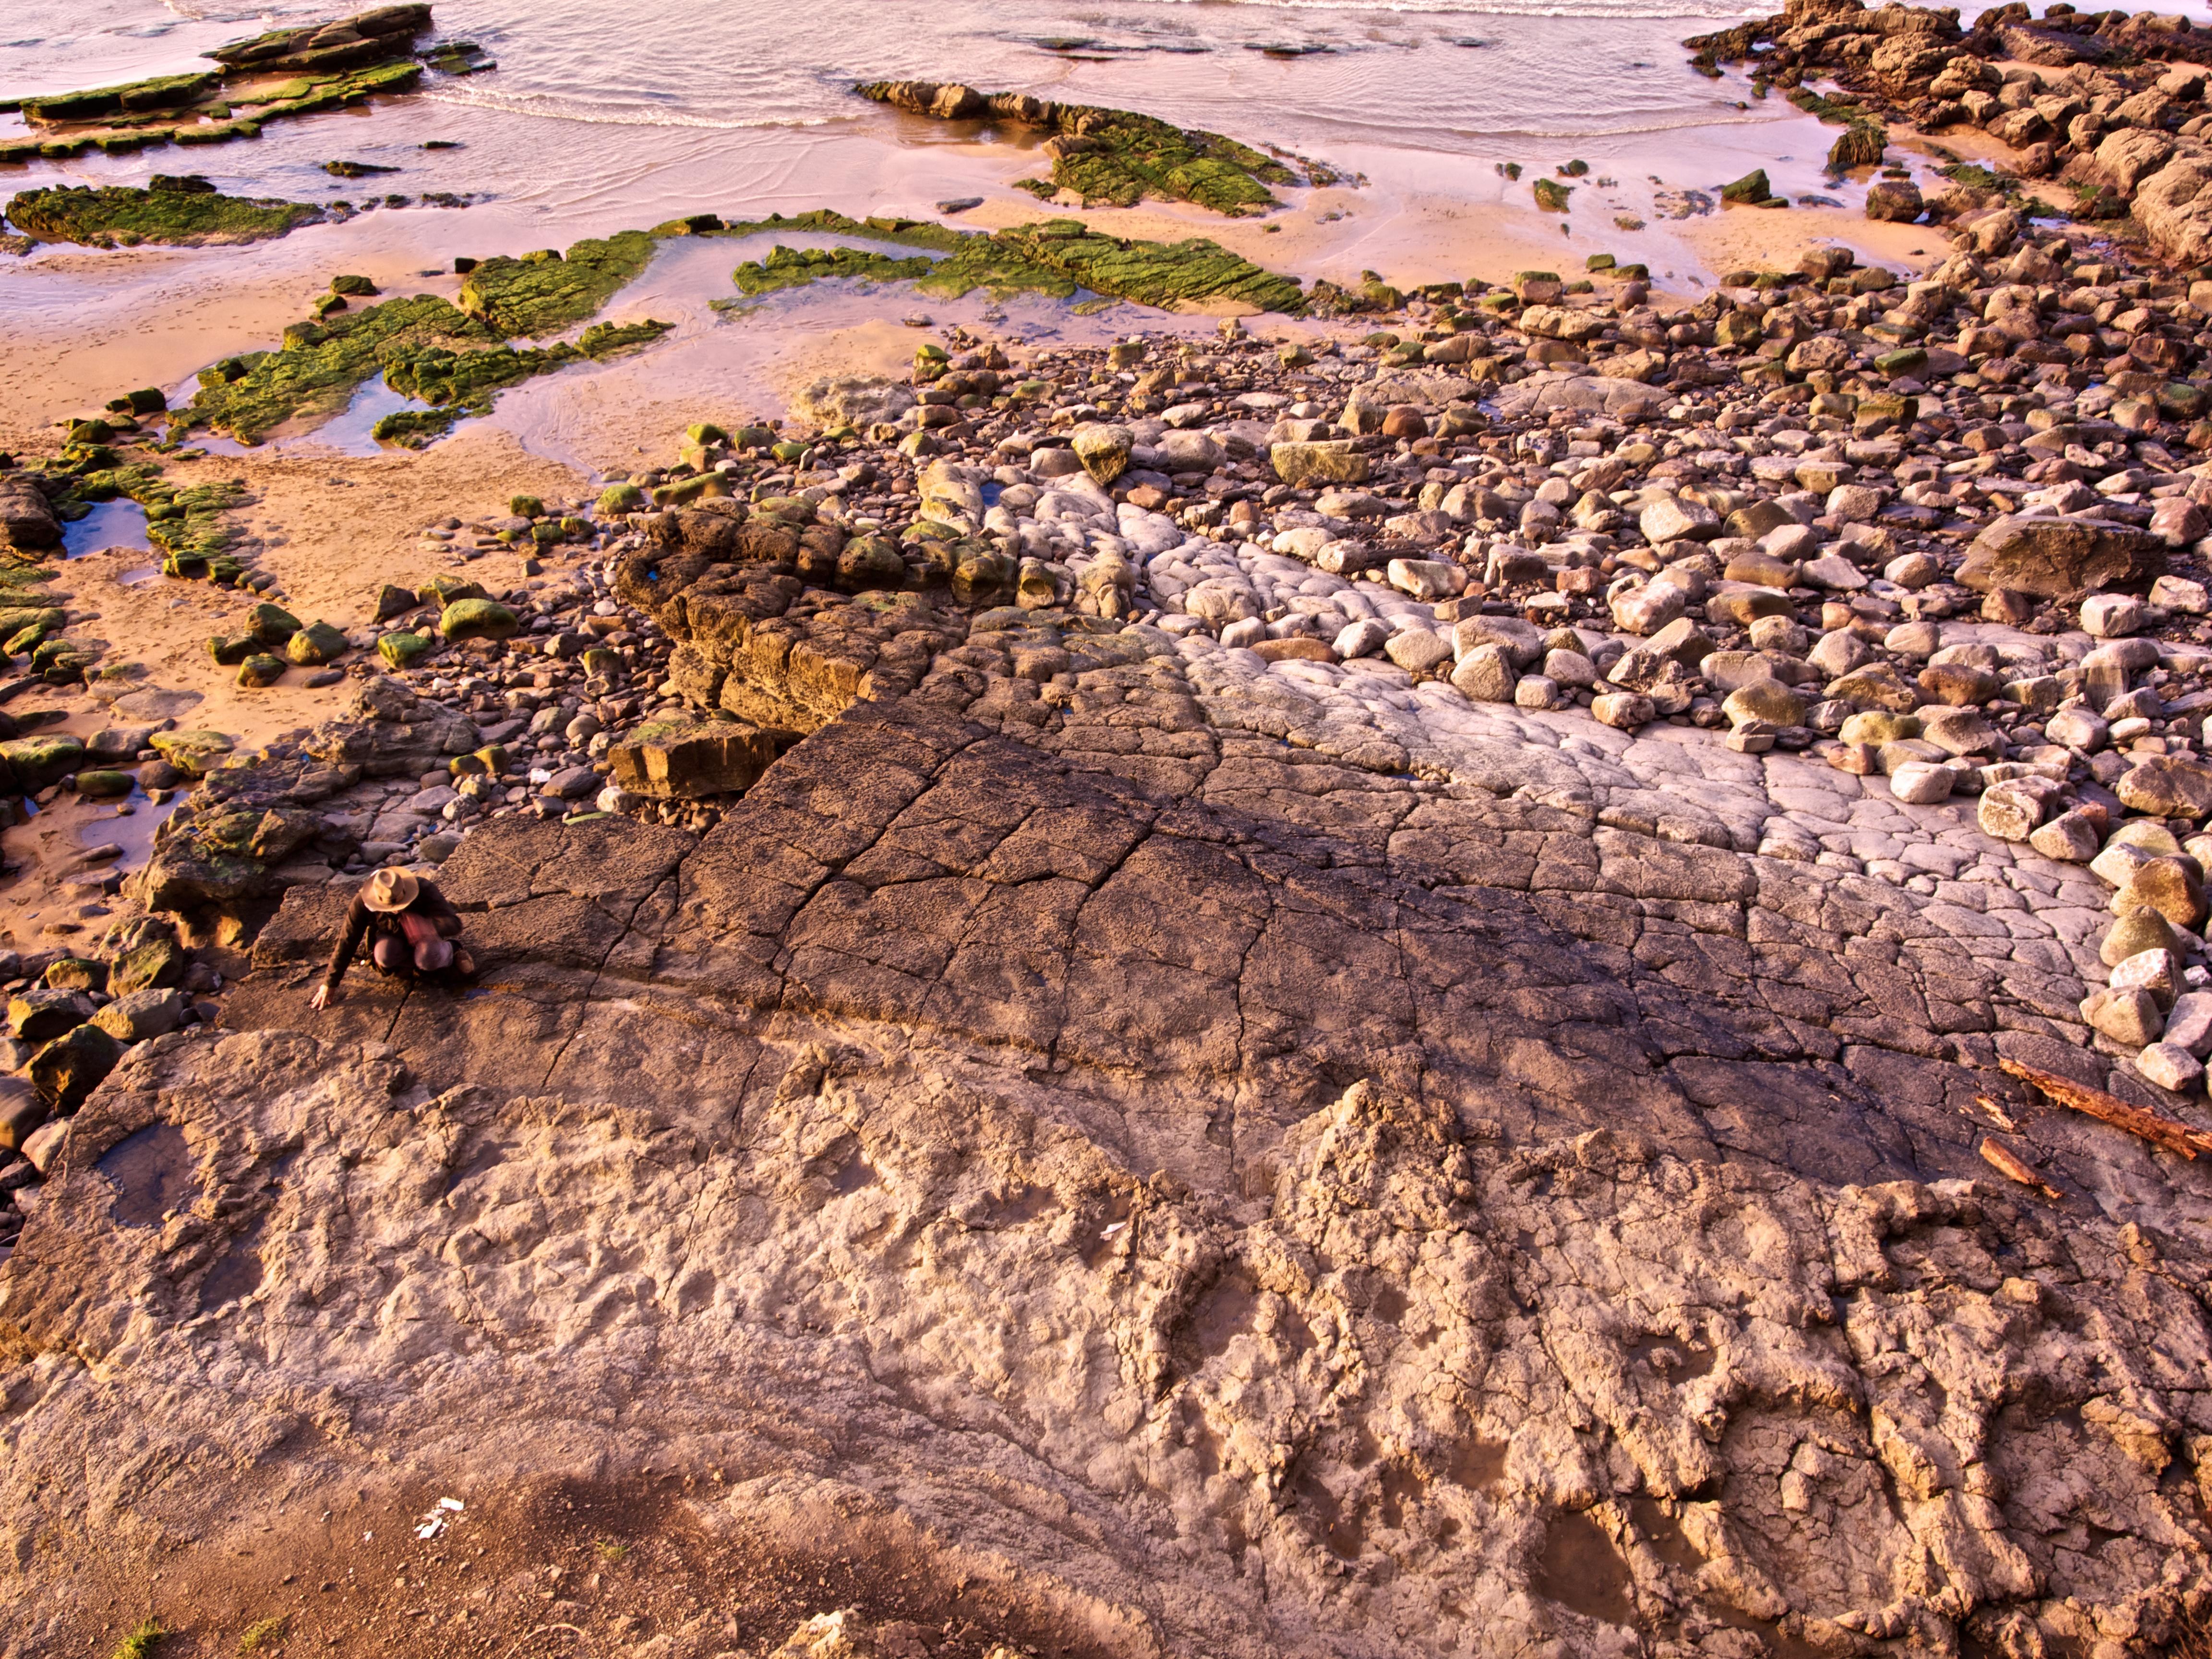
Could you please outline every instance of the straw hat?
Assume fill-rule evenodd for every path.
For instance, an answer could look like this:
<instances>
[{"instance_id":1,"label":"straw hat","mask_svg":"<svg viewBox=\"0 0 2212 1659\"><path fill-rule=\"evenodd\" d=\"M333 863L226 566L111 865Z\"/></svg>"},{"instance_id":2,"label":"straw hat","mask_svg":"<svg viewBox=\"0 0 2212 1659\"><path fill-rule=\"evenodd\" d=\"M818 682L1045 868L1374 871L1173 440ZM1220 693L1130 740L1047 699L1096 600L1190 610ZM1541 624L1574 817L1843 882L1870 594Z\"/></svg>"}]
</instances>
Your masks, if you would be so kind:
<instances>
[{"instance_id":1,"label":"straw hat","mask_svg":"<svg viewBox=\"0 0 2212 1659\"><path fill-rule=\"evenodd\" d=\"M417 877L404 869L386 868L376 872L362 890L362 901L371 910L386 913L404 912L414 902L420 890Z\"/></svg>"}]
</instances>

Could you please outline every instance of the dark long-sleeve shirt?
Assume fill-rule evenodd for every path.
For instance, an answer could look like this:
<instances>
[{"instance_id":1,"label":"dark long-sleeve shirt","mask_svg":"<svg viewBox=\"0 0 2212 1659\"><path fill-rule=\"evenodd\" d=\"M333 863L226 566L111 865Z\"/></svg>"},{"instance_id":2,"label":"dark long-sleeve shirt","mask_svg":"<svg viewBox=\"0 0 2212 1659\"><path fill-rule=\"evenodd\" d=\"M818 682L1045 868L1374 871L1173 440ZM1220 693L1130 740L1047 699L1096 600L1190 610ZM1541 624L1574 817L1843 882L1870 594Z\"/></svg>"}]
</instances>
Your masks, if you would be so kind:
<instances>
[{"instance_id":1,"label":"dark long-sleeve shirt","mask_svg":"<svg viewBox=\"0 0 2212 1659\"><path fill-rule=\"evenodd\" d=\"M429 920L441 937L453 939L461 933L460 915L432 883L422 879L416 898L404 913L372 911L357 895L349 907L344 930L331 959L324 985L334 994L355 957L367 939L391 936L404 938L401 916L410 914Z\"/></svg>"}]
</instances>

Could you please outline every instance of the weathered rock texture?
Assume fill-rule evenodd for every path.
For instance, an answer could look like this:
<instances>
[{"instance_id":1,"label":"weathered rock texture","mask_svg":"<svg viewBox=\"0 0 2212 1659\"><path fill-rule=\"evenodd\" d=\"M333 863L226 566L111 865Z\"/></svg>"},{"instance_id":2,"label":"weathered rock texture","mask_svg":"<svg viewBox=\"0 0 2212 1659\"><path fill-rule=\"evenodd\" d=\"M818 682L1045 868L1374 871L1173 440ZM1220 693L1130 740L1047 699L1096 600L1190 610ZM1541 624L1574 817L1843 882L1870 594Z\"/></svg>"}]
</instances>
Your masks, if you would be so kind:
<instances>
[{"instance_id":1,"label":"weathered rock texture","mask_svg":"<svg viewBox=\"0 0 2212 1659\"><path fill-rule=\"evenodd\" d=\"M59 1650L99 1618L70 1596L84 1540L176 1576L331 1489L463 1490L479 1506L533 1480L678 1471L700 1481L693 1524L805 1513L863 1553L895 1532L923 1571L984 1583L1066 1652L1560 1653L1942 1650L2149 1652L2190 1637L2207 1593L2198 1459L2211 1431L2201 1176L2099 1125L2007 1099L2059 1201L1997 1190L1976 1156L1995 1054L2080 1072L2088 1062L1891 889L1887 910L1780 863L1598 827L1564 810L1371 772L1231 732L1166 789L1146 757L1083 746L1079 718L1016 740L964 714L943 686L853 708L790 750L708 836L624 822L489 824L446 866L486 972L469 997L362 985L307 1037L301 999L337 896L295 888L226 1012L237 1033L169 1036L140 1047L84 1109L0 1283L15 1352L0 1426L16 1654ZM487 1600L483 1636L521 1635L546 1615L524 1597ZM405 1630L376 1651L439 1651Z\"/></svg>"}]
</instances>

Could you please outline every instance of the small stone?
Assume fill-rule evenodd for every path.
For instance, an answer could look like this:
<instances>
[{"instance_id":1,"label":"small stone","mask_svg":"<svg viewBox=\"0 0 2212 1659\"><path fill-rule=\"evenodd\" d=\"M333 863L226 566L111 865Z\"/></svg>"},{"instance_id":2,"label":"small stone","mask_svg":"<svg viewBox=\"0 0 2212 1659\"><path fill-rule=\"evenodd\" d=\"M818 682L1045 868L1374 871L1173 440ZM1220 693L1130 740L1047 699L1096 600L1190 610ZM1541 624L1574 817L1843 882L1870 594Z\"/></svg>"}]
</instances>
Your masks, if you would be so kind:
<instances>
[{"instance_id":1,"label":"small stone","mask_svg":"<svg viewBox=\"0 0 2212 1659\"><path fill-rule=\"evenodd\" d=\"M2151 586L2148 599L2151 605L2191 616L2203 616L2212 612L2212 595L2203 582L2168 574L2159 577Z\"/></svg>"},{"instance_id":2,"label":"small stone","mask_svg":"<svg viewBox=\"0 0 2212 1659\"><path fill-rule=\"evenodd\" d=\"M2190 991L2178 995L2166 1021L2164 1042L2179 1047L2199 1060L2212 1054L2212 992Z\"/></svg>"},{"instance_id":3,"label":"small stone","mask_svg":"<svg viewBox=\"0 0 2212 1659\"><path fill-rule=\"evenodd\" d=\"M1512 699L1516 707L1536 711L1550 710L1562 707L1571 702L1571 698L1556 681L1541 675L1527 675L1521 678L1515 686Z\"/></svg>"},{"instance_id":4,"label":"small stone","mask_svg":"<svg viewBox=\"0 0 2212 1659\"><path fill-rule=\"evenodd\" d=\"M1982 831L1998 840L2024 842L2042 823L2045 807L2045 793L2019 781L1996 784L1983 793L1976 817Z\"/></svg>"},{"instance_id":5,"label":"small stone","mask_svg":"<svg viewBox=\"0 0 2212 1659\"><path fill-rule=\"evenodd\" d=\"M2141 909L2154 910L2178 928L2192 929L2204 921L2205 899L2201 878L2192 861L2176 857L2160 857L2149 860L2136 866L2116 890L2109 904L2116 915L2124 915Z\"/></svg>"},{"instance_id":6,"label":"small stone","mask_svg":"<svg viewBox=\"0 0 2212 1659\"><path fill-rule=\"evenodd\" d=\"M1386 578L1394 587L1425 604L1459 594L1466 586L1466 574L1456 564L1432 560L1392 559L1387 567Z\"/></svg>"},{"instance_id":7,"label":"small stone","mask_svg":"<svg viewBox=\"0 0 2212 1659\"><path fill-rule=\"evenodd\" d=\"M514 612L506 606L489 599L474 598L454 600L445 607L437 626L441 635L448 641L481 638L503 641L517 633L520 624Z\"/></svg>"},{"instance_id":8,"label":"small stone","mask_svg":"<svg viewBox=\"0 0 2212 1659\"><path fill-rule=\"evenodd\" d=\"M122 1043L135 1043L176 1030L181 1023L184 1005L182 996L174 989L142 989L118 997L98 1011L91 1022Z\"/></svg>"},{"instance_id":9,"label":"small stone","mask_svg":"<svg viewBox=\"0 0 2212 1659\"><path fill-rule=\"evenodd\" d=\"M2159 1040L2163 1031L2163 1018L2154 1000L2145 992L2133 988L2119 991L2100 988L2080 1005L2081 1016L2092 1029L2116 1042L2137 1050Z\"/></svg>"},{"instance_id":10,"label":"small stone","mask_svg":"<svg viewBox=\"0 0 2212 1659\"><path fill-rule=\"evenodd\" d=\"M2091 595L2081 605L2081 617L2083 629L2095 638L2118 639L2137 634L2148 623L2148 610L2142 601L2130 595L2113 593Z\"/></svg>"},{"instance_id":11,"label":"small stone","mask_svg":"<svg viewBox=\"0 0 2212 1659\"><path fill-rule=\"evenodd\" d=\"M2176 1094L2194 1091L2202 1083L2206 1073L2199 1058L2186 1047L2168 1039L2148 1045L2133 1062L2138 1073L2158 1087Z\"/></svg>"},{"instance_id":12,"label":"small stone","mask_svg":"<svg viewBox=\"0 0 2212 1659\"><path fill-rule=\"evenodd\" d=\"M1846 719L1838 734L1844 742L1879 744L1919 738L1922 726L1917 716L1880 709L1870 709L1856 712Z\"/></svg>"},{"instance_id":13,"label":"small stone","mask_svg":"<svg viewBox=\"0 0 2212 1659\"><path fill-rule=\"evenodd\" d=\"M8 1009L8 1024L10 1034L26 1042L39 1047L90 1018L95 1011L94 1004L81 991L44 988L28 990L11 998Z\"/></svg>"},{"instance_id":14,"label":"small stone","mask_svg":"<svg viewBox=\"0 0 2212 1659\"><path fill-rule=\"evenodd\" d=\"M1493 644L1477 647L1458 663L1450 676L1452 684L1472 701L1489 702L1514 702L1517 675L1504 649Z\"/></svg>"},{"instance_id":15,"label":"small stone","mask_svg":"<svg viewBox=\"0 0 2212 1659\"><path fill-rule=\"evenodd\" d=\"M1944 708L1931 714L1923 708L1921 713L1922 737L1954 757L2002 756L2006 747L2002 733L1978 710L1965 708Z\"/></svg>"},{"instance_id":16,"label":"small stone","mask_svg":"<svg viewBox=\"0 0 2212 1659\"><path fill-rule=\"evenodd\" d=\"M2134 953L2111 969L2107 983L2112 989L2139 989L2151 995L2162 1011L2171 1007L2177 994L2179 964L2172 951L2153 949Z\"/></svg>"},{"instance_id":17,"label":"small stone","mask_svg":"<svg viewBox=\"0 0 2212 1659\"><path fill-rule=\"evenodd\" d=\"M2108 722L2091 709L2077 708L2059 710L2045 722L2046 734L2051 742L2091 754L2104 746L2109 729Z\"/></svg>"},{"instance_id":18,"label":"small stone","mask_svg":"<svg viewBox=\"0 0 2212 1659\"><path fill-rule=\"evenodd\" d=\"M246 658L238 669L237 684L243 688L264 689L276 684L282 678L288 665L283 658L264 653L257 653Z\"/></svg>"},{"instance_id":19,"label":"small stone","mask_svg":"<svg viewBox=\"0 0 2212 1659\"><path fill-rule=\"evenodd\" d=\"M2079 811L2068 811L2036 829L2028 836L2028 843L2037 853L2057 861L2087 864L2098 852L2098 830L2094 821Z\"/></svg>"},{"instance_id":20,"label":"small stone","mask_svg":"<svg viewBox=\"0 0 2212 1659\"><path fill-rule=\"evenodd\" d=\"M1127 468L1134 442L1134 435L1127 427L1105 423L1091 423L1077 428L1069 442L1085 471L1102 487L1111 484Z\"/></svg>"},{"instance_id":21,"label":"small stone","mask_svg":"<svg viewBox=\"0 0 2212 1659\"><path fill-rule=\"evenodd\" d=\"M1347 661L1370 655L1382 648L1391 636L1389 626L1375 619L1369 618L1349 623L1339 632L1332 643L1332 647L1338 659Z\"/></svg>"},{"instance_id":22,"label":"small stone","mask_svg":"<svg viewBox=\"0 0 2212 1659\"><path fill-rule=\"evenodd\" d=\"M2179 957L2181 950L2178 937L2165 918L2154 911L2142 910L2119 918L2107 932L2100 947L2100 960L2108 969L2146 951L2163 951Z\"/></svg>"},{"instance_id":23,"label":"small stone","mask_svg":"<svg viewBox=\"0 0 2212 1659\"><path fill-rule=\"evenodd\" d=\"M1295 488L1314 483L1348 483L1364 481L1368 476L1368 458L1356 451L1349 440L1281 442L1270 447L1270 463L1280 481Z\"/></svg>"},{"instance_id":24,"label":"small stone","mask_svg":"<svg viewBox=\"0 0 2212 1659\"><path fill-rule=\"evenodd\" d=\"M1802 724L1806 702L1801 694L1775 679L1760 679L1731 692L1723 703L1723 711L1734 726L1741 726L1751 721L1761 721L1778 728L1794 726Z\"/></svg>"},{"instance_id":25,"label":"small stone","mask_svg":"<svg viewBox=\"0 0 2212 1659\"><path fill-rule=\"evenodd\" d=\"M1644 507L1639 514L1637 526L1647 543L1656 548L1680 539L1711 540L1720 536L1723 529L1719 515L1703 503L1668 496Z\"/></svg>"},{"instance_id":26,"label":"small stone","mask_svg":"<svg viewBox=\"0 0 2212 1659\"><path fill-rule=\"evenodd\" d=\"M1414 628L1393 635L1383 646L1386 656L1398 666L1414 675L1428 674L1451 659L1454 653L1450 640L1429 629Z\"/></svg>"},{"instance_id":27,"label":"small stone","mask_svg":"<svg viewBox=\"0 0 2212 1659\"><path fill-rule=\"evenodd\" d=\"M1594 699L1591 708L1592 716L1600 723L1618 729L1632 732L1649 723L1656 717L1656 708L1652 698L1632 693L1617 692L1600 695Z\"/></svg>"},{"instance_id":28,"label":"small stone","mask_svg":"<svg viewBox=\"0 0 2212 1659\"><path fill-rule=\"evenodd\" d=\"M2134 810L2160 818L2180 817L2202 818L2212 812L2212 765L2185 757L2160 756L2142 762L2120 775L2112 787L2123 802Z\"/></svg>"},{"instance_id":29,"label":"small stone","mask_svg":"<svg viewBox=\"0 0 2212 1659\"><path fill-rule=\"evenodd\" d=\"M122 1048L107 1030L88 1023L82 1024L43 1047L31 1060L27 1074L40 1095L57 1115L64 1115L74 1111L122 1059Z\"/></svg>"},{"instance_id":30,"label":"small stone","mask_svg":"<svg viewBox=\"0 0 2212 1659\"><path fill-rule=\"evenodd\" d=\"M1898 767L1889 775L1890 793L1900 802L1915 805L1934 805L1948 799L1954 791L1956 774L1949 765L1923 761L1911 761Z\"/></svg>"},{"instance_id":31,"label":"small stone","mask_svg":"<svg viewBox=\"0 0 2212 1659\"><path fill-rule=\"evenodd\" d=\"M1687 594L1669 582L1655 582L1623 591L1611 600L1609 607L1616 626L1628 633L1647 635L1655 635L1682 617L1687 603Z\"/></svg>"},{"instance_id":32,"label":"small stone","mask_svg":"<svg viewBox=\"0 0 2212 1659\"><path fill-rule=\"evenodd\" d=\"M68 1119L53 1119L44 1123L25 1139L20 1149L25 1159L42 1176L46 1175L58 1160L69 1137L71 1124Z\"/></svg>"}]
</instances>

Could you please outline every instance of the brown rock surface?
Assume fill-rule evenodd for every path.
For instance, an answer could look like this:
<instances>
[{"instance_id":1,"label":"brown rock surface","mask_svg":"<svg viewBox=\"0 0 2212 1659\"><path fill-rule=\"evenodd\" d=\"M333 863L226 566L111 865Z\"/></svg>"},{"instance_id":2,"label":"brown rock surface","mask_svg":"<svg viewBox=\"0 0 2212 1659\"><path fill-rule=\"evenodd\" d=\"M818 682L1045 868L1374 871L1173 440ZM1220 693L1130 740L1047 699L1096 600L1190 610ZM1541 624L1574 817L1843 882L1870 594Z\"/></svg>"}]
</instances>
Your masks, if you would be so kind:
<instances>
[{"instance_id":1,"label":"brown rock surface","mask_svg":"<svg viewBox=\"0 0 2212 1659\"><path fill-rule=\"evenodd\" d=\"M53 1644L90 1627L57 1585L94 1577L69 1538L95 1528L102 1574L159 1557L173 1583L271 1525L344 1505L378 1533L452 1492L482 1524L544 1490L683 1482L683 1534L766 1524L864 1565L986 1586L993 1618L1085 1652L1595 1652L1747 1633L1844 1651L1868 1636L2182 1632L2203 1582L2192 1469L2212 1352L2199 1303L2203 1181L2106 1127L2015 1102L2042 1176L2075 1196L2055 1210L1987 1181L1973 1100L1996 1055L2076 1071L2067 978L1984 969L1896 888L1595 825L1572 812L1358 768L1225 730L1176 755L1111 750L1110 670L1041 726L941 678L899 702L865 702L792 748L713 830L499 819L465 841L443 873L485 969L471 995L364 984L306 1036L301 998L341 896L294 889L227 1007L229 1034L178 1034L138 1048L87 1106L0 1281L0 1319L31 1361L10 1383L4 1536ZM488 1584L475 1630L511 1641L547 1617L534 1581ZM614 1606L578 1587L570 1624Z\"/></svg>"}]
</instances>

